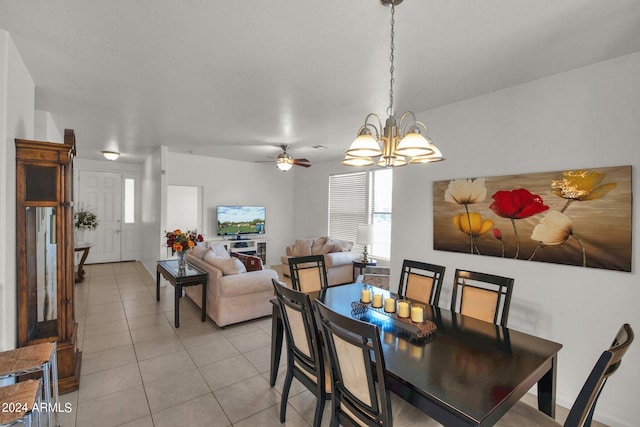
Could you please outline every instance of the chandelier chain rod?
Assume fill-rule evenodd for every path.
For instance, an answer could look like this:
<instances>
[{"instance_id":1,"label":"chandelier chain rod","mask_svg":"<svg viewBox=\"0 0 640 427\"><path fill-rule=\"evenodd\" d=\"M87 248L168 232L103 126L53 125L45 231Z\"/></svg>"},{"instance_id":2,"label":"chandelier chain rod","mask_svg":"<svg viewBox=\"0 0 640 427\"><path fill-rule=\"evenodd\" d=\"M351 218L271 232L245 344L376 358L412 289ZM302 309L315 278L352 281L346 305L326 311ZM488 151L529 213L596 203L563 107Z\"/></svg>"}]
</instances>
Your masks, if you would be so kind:
<instances>
[{"instance_id":1,"label":"chandelier chain rod","mask_svg":"<svg viewBox=\"0 0 640 427\"><path fill-rule=\"evenodd\" d=\"M395 34L394 28L395 26L395 6L393 2L391 4L391 14L390 47L390 75L389 106L387 110L388 117L394 116L393 107L394 95L393 91L394 79L394 60L395 42L394 44Z\"/></svg>"}]
</instances>

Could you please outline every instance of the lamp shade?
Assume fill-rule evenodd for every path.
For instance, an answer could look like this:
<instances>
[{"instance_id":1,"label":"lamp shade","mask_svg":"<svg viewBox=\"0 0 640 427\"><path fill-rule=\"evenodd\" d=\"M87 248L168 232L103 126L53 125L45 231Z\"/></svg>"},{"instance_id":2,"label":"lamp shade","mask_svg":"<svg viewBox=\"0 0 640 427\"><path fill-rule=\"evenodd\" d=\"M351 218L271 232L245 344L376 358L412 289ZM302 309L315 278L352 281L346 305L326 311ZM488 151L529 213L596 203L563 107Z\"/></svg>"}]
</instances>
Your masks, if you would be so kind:
<instances>
[{"instance_id":1,"label":"lamp shade","mask_svg":"<svg viewBox=\"0 0 640 427\"><path fill-rule=\"evenodd\" d=\"M284 172L285 172L291 169L293 165L293 163L287 159L281 160L282 159L278 159L276 165L278 169Z\"/></svg>"},{"instance_id":2,"label":"lamp shade","mask_svg":"<svg viewBox=\"0 0 640 427\"><path fill-rule=\"evenodd\" d=\"M374 226L371 224L360 224L358 226L357 243L364 245L368 245L373 244L374 236Z\"/></svg>"},{"instance_id":3,"label":"lamp shade","mask_svg":"<svg viewBox=\"0 0 640 427\"><path fill-rule=\"evenodd\" d=\"M347 151L346 154L353 157L370 157L379 156L383 153L378 143L371 134L363 131L358 136L353 142Z\"/></svg>"},{"instance_id":4,"label":"lamp shade","mask_svg":"<svg viewBox=\"0 0 640 427\"><path fill-rule=\"evenodd\" d=\"M441 161L445 159L442 154L440 150L429 140L429 147L434 151L431 154L413 157L410 161L411 164L422 164Z\"/></svg>"},{"instance_id":5,"label":"lamp shade","mask_svg":"<svg viewBox=\"0 0 640 427\"><path fill-rule=\"evenodd\" d=\"M285 152L278 155L278 156L276 160L276 165L278 169L284 172L285 172L291 169L293 165L293 161L292 157Z\"/></svg>"},{"instance_id":6,"label":"lamp shade","mask_svg":"<svg viewBox=\"0 0 640 427\"><path fill-rule=\"evenodd\" d=\"M417 130L407 133L406 135L399 143L396 150L396 154L409 157L412 157L433 154L433 150L429 147L429 143L425 137L423 137Z\"/></svg>"},{"instance_id":7,"label":"lamp shade","mask_svg":"<svg viewBox=\"0 0 640 427\"><path fill-rule=\"evenodd\" d=\"M374 164L373 160L369 157L357 157L351 156L347 154L341 163L342 164L348 166L370 166Z\"/></svg>"}]
</instances>

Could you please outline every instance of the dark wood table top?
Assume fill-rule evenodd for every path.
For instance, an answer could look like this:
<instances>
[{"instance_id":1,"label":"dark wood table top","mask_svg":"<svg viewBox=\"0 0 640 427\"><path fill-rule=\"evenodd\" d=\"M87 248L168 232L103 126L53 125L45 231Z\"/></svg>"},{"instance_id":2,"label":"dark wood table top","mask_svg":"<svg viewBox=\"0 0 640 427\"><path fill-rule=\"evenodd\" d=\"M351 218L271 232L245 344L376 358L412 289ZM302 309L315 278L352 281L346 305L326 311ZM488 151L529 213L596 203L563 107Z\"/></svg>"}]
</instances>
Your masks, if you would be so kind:
<instances>
[{"instance_id":1,"label":"dark wood table top","mask_svg":"<svg viewBox=\"0 0 640 427\"><path fill-rule=\"evenodd\" d=\"M371 309L360 315L353 314L351 303L359 300L361 290L369 285L357 284L331 287L320 293L311 293L312 298L318 298L336 312L379 325L387 371L393 380L405 386L407 391L437 404L464 420L462 424L478 425L491 424L496 421L550 370L562 345L548 340L458 314L445 309L425 305L426 317L437 325L437 332L432 339L420 342L414 336L415 327ZM385 298L390 295L389 291L373 288L376 293L383 293ZM407 394L406 399L411 401L412 397Z\"/></svg>"},{"instance_id":2,"label":"dark wood table top","mask_svg":"<svg viewBox=\"0 0 640 427\"><path fill-rule=\"evenodd\" d=\"M157 261L157 266L162 272L171 276L171 279L182 282L198 280L204 276L208 276L208 273L186 262L184 271L179 270L178 259L171 259L169 260L163 260ZM170 278L163 274L168 281Z\"/></svg>"}]
</instances>

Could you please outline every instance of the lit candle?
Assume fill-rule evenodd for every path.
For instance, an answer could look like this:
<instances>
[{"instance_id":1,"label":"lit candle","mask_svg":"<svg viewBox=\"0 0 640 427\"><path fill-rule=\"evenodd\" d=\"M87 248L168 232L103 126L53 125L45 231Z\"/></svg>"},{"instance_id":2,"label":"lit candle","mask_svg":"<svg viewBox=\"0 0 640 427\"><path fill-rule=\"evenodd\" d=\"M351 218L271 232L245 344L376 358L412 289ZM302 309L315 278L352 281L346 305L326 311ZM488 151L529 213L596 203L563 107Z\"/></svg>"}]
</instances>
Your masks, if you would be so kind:
<instances>
[{"instance_id":1,"label":"lit candle","mask_svg":"<svg viewBox=\"0 0 640 427\"><path fill-rule=\"evenodd\" d=\"M386 298L384 301L384 310L387 312L391 313L395 312L396 308L395 303L395 299L393 298Z\"/></svg>"},{"instance_id":2,"label":"lit candle","mask_svg":"<svg viewBox=\"0 0 640 427\"><path fill-rule=\"evenodd\" d=\"M373 297L373 302L372 306L376 308L380 308L384 305L383 304L382 294L374 294Z\"/></svg>"},{"instance_id":3,"label":"lit candle","mask_svg":"<svg viewBox=\"0 0 640 427\"><path fill-rule=\"evenodd\" d=\"M371 290L367 289L365 289L361 291L361 302L366 303L370 303L371 301Z\"/></svg>"},{"instance_id":4,"label":"lit candle","mask_svg":"<svg viewBox=\"0 0 640 427\"><path fill-rule=\"evenodd\" d=\"M412 307L411 312L411 320L414 322L418 323L422 323L424 319L424 312L422 307Z\"/></svg>"},{"instance_id":5,"label":"lit candle","mask_svg":"<svg viewBox=\"0 0 640 427\"><path fill-rule=\"evenodd\" d=\"M409 308L409 303L405 301L401 301L399 302L398 303L398 316L404 318L408 318L410 313Z\"/></svg>"}]
</instances>

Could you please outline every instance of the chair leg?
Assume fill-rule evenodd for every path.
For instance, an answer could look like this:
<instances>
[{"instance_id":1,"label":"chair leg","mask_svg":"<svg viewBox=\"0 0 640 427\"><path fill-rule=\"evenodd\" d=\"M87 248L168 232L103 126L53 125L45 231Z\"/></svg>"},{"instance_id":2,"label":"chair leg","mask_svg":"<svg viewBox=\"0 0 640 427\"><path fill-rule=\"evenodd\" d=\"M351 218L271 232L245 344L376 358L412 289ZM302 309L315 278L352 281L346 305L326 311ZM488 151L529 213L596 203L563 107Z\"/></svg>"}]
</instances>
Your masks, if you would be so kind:
<instances>
[{"instance_id":1,"label":"chair leg","mask_svg":"<svg viewBox=\"0 0 640 427\"><path fill-rule=\"evenodd\" d=\"M338 415L338 410L337 397L334 393L332 396L331 403L331 416L330 427L337 427L339 426Z\"/></svg>"},{"instance_id":2,"label":"chair leg","mask_svg":"<svg viewBox=\"0 0 640 427\"><path fill-rule=\"evenodd\" d=\"M315 411L313 427L320 427L322 419L325 403L325 396L321 394L318 398L318 402L317 402Z\"/></svg>"},{"instance_id":3,"label":"chair leg","mask_svg":"<svg viewBox=\"0 0 640 427\"><path fill-rule=\"evenodd\" d=\"M290 368L288 367L283 387L283 390L281 398L280 419L280 423L284 423L286 419L286 411L288 400L288 396L292 382L293 378L293 367Z\"/></svg>"}]
</instances>

